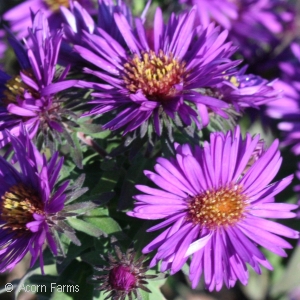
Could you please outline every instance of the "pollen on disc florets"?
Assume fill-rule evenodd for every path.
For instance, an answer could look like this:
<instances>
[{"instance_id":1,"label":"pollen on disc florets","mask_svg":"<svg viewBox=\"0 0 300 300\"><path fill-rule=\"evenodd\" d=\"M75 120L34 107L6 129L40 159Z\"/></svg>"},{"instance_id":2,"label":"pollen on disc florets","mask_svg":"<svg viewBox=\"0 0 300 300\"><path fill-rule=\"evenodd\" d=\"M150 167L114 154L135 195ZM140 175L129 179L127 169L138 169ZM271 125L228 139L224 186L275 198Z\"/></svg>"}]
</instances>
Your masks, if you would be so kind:
<instances>
[{"instance_id":1,"label":"pollen on disc florets","mask_svg":"<svg viewBox=\"0 0 300 300\"><path fill-rule=\"evenodd\" d=\"M20 183L9 188L1 198L2 200L0 204L0 218L3 223L4 221L3 229L17 230L23 232L28 231L26 224L34 220L33 215L34 213L44 215L44 208L43 203L40 198L37 192L31 188L24 185L25 184Z\"/></svg>"},{"instance_id":2,"label":"pollen on disc florets","mask_svg":"<svg viewBox=\"0 0 300 300\"><path fill-rule=\"evenodd\" d=\"M3 93L2 102L7 106L12 103L17 103L17 97L23 98L24 92L26 91L36 98L39 98L39 93L35 90L23 82L20 75L17 75L6 82L5 87L6 85L6 89ZM33 73L29 70L21 71L26 75L34 80L35 80Z\"/></svg>"},{"instance_id":3,"label":"pollen on disc florets","mask_svg":"<svg viewBox=\"0 0 300 300\"><path fill-rule=\"evenodd\" d=\"M69 6L69 0L44 0L44 1L49 7L52 11L57 12L59 11L60 6L63 6L68 8Z\"/></svg>"},{"instance_id":4,"label":"pollen on disc florets","mask_svg":"<svg viewBox=\"0 0 300 300\"><path fill-rule=\"evenodd\" d=\"M123 79L126 87L130 93L136 93L139 89L152 100L158 101L176 95L176 85L184 82L185 74L185 62L179 62L170 52L167 56L161 49L157 55L154 51L150 50L151 51L142 53L141 57L136 54L124 64Z\"/></svg>"},{"instance_id":5,"label":"pollen on disc florets","mask_svg":"<svg viewBox=\"0 0 300 300\"><path fill-rule=\"evenodd\" d=\"M200 225L209 229L214 230L223 227L231 226L241 220L246 209L247 203L247 196L243 192L242 187L238 185L229 185L229 186L218 188L219 189L208 190L192 198L188 202L188 220L192 221L196 225Z\"/></svg>"}]
</instances>

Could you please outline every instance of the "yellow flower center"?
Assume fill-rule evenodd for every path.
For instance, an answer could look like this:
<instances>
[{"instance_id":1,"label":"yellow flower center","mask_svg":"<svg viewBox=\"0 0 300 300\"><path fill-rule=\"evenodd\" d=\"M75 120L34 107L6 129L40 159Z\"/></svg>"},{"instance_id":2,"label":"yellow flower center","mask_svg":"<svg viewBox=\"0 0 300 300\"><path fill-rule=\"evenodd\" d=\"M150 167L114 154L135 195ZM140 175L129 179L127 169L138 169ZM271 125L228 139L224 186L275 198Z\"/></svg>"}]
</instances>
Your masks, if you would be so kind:
<instances>
[{"instance_id":1,"label":"yellow flower center","mask_svg":"<svg viewBox=\"0 0 300 300\"><path fill-rule=\"evenodd\" d=\"M33 214L36 213L44 216L43 203L35 190L31 189L22 184L18 184L9 188L9 189L1 198L2 200L0 206L0 219L5 223L2 227L2 229L9 229L13 231L17 230L22 233L28 231L26 224L34 220Z\"/></svg>"},{"instance_id":2,"label":"yellow flower center","mask_svg":"<svg viewBox=\"0 0 300 300\"><path fill-rule=\"evenodd\" d=\"M180 62L175 58L174 58L172 53L166 56L161 49L158 54L151 50L142 54L142 57L136 54L126 63L124 65L124 72L123 79L126 87L131 93L135 93L140 90L151 99L156 100L162 100L176 94L176 89L175 85L183 83L185 78L185 62Z\"/></svg>"},{"instance_id":3,"label":"yellow flower center","mask_svg":"<svg viewBox=\"0 0 300 300\"><path fill-rule=\"evenodd\" d=\"M247 205L247 196L243 194L241 186L232 185L224 187L214 190L207 191L196 196L189 201L188 206L189 209L187 218L195 224L198 224L211 230L214 230L223 227L232 226L242 219Z\"/></svg>"},{"instance_id":4,"label":"yellow flower center","mask_svg":"<svg viewBox=\"0 0 300 300\"><path fill-rule=\"evenodd\" d=\"M49 7L53 12L55 12L59 11L60 6L63 6L69 8L69 0L44 0L44 1Z\"/></svg>"},{"instance_id":5,"label":"yellow flower center","mask_svg":"<svg viewBox=\"0 0 300 300\"><path fill-rule=\"evenodd\" d=\"M25 90L36 98L40 97L39 93L29 86L23 82L19 74L18 76L13 77L9 80L7 81L5 85L7 89L3 92L3 96L2 100L3 104L7 106L11 103L17 103L17 98L18 96L22 98L23 100L23 97ZM29 77L34 80L35 80L35 78L31 70L23 70L22 72Z\"/></svg>"},{"instance_id":6,"label":"yellow flower center","mask_svg":"<svg viewBox=\"0 0 300 300\"><path fill-rule=\"evenodd\" d=\"M229 80L235 87L239 87L240 83L238 81L236 76L231 76Z\"/></svg>"}]
</instances>

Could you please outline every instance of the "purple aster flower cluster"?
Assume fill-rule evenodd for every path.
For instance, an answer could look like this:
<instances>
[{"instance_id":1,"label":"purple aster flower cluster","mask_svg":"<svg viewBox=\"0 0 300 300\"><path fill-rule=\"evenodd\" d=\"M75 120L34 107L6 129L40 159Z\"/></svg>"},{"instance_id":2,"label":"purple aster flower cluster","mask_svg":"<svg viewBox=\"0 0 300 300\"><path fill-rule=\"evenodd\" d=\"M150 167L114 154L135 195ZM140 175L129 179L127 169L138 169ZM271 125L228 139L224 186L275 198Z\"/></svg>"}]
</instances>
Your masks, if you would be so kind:
<instances>
[{"instance_id":1,"label":"purple aster flower cluster","mask_svg":"<svg viewBox=\"0 0 300 300\"><path fill-rule=\"evenodd\" d=\"M287 148L280 153L277 147L291 145L294 154L299 154L299 67L300 49L294 28L295 5L277 0L214 0L148 1L143 6L139 0L131 0L129 4L122 0L23 0L17 5L5 4L8 8L3 15L5 31L0 30L0 55L4 53L3 65L0 70L0 265L0 273L12 272L30 254L31 262L16 290L16 297L27 279L33 284L38 279L27 271L39 264L45 282L70 283L80 287L79 294L67 291L69 298L128 300L190 298L180 286L184 283L201 292L205 289L220 292L232 288L237 291L264 272L275 271L275 280L281 273L287 277L298 253L291 250L299 237L300 224L288 222L300 214L295 194L300 191L298 185L287 188L293 181L299 158L286 160ZM261 299L279 299L283 292L288 296L296 286L277 291L272 282ZM10 48L2 50L2 33L6 35ZM40 295L54 299L57 295L51 290ZM182 271L187 276L174 276L170 282L163 279ZM285 133L283 141L279 140L276 126ZM265 118L254 122L253 111ZM149 279L165 280L159 284ZM246 295L252 284L242 291Z\"/></svg>"},{"instance_id":2,"label":"purple aster flower cluster","mask_svg":"<svg viewBox=\"0 0 300 300\"><path fill-rule=\"evenodd\" d=\"M156 134L161 135L163 124L166 119L174 120L177 116L188 127L193 121L199 129L208 125L210 111L227 119L226 109L230 106L219 97L215 97L199 92L198 89L213 87L222 82L225 72L229 76L235 72L230 70L239 63L228 59L236 49L229 43L224 43L227 36L227 32L221 32L212 24L204 29L194 26L195 10L179 16L172 15L168 23L164 25L161 9L157 9L154 20L153 38L148 41L142 18L135 19L135 28L133 28L124 14L114 12L114 19L116 26L122 34L126 42L125 46L121 44L119 40L110 35L101 28L97 26L97 35L83 30L83 36L80 45L75 45L74 49L89 63L94 65L93 69L89 68L83 70L88 74L92 74L99 78L99 82L83 82L82 86L96 89L92 94L95 99L89 103L96 105L87 115L98 115L113 111L112 120L102 126L111 130L124 129L124 134L140 127L144 128L152 125ZM183 39L184 35L188 39Z\"/></svg>"},{"instance_id":3,"label":"purple aster flower cluster","mask_svg":"<svg viewBox=\"0 0 300 300\"><path fill-rule=\"evenodd\" d=\"M93 98L89 103L93 104L94 108L83 116L88 116L108 114L110 120L103 125L103 129L122 130L124 134L139 129L142 137L150 127L157 135L161 135L165 124L171 132L170 124L174 122L178 125L190 126L194 123L200 129L207 126L210 120L210 116L219 116L224 119L229 119L232 106L237 113L244 107L257 107L262 104L276 99L278 92L274 90L271 83L257 76L245 74L245 67L238 71L235 67L240 61L231 61L230 57L236 49L229 43L225 43L227 32L223 31L211 24L207 27L195 26L196 9L178 16L172 14L167 24L164 24L162 10L156 9L152 34L148 34L148 29L144 23L144 15L147 9L143 12L142 17L133 19L125 5L121 2L114 6L111 2L99 1L98 23L95 23L91 17L83 7L75 3L72 10L62 9L67 25L65 24L66 40L75 45L74 50L84 59L79 63L87 65L83 70L88 75L92 75L90 81L81 81L80 85L85 88L90 88L94 90L92 94Z\"/></svg>"}]
</instances>

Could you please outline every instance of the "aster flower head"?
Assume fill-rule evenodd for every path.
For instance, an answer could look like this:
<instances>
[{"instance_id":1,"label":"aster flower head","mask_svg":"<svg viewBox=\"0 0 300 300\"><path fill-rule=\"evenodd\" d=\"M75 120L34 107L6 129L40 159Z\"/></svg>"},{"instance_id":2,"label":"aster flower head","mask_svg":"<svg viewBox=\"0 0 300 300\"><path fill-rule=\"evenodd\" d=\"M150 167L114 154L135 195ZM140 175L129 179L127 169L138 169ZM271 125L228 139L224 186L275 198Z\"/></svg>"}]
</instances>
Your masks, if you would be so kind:
<instances>
[{"instance_id":1,"label":"aster flower head","mask_svg":"<svg viewBox=\"0 0 300 300\"><path fill-rule=\"evenodd\" d=\"M100 28L123 45L126 44L115 22L114 17L114 13L122 13L130 24L133 24L131 11L127 5L123 1L119 1L115 4L113 0L98 0L98 6L97 21L95 22L93 17L78 1L71 2L70 8L63 6L60 7L61 13L64 20L63 25L65 40L62 47L64 58L67 62L69 61L75 65L81 64L86 66L86 61L81 61L77 54L72 50L71 46L67 47L67 43L80 45L85 44L83 40L84 31L93 34L98 35L98 31L97 28Z\"/></svg>"},{"instance_id":2,"label":"aster flower head","mask_svg":"<svg viewBox=\"0 0 300 300\"><path fill-rule=\"evenodd\" d=\"M282 131L284 137L282 142L282 146L292 146L291 151L298 156L300 153L300 137L299 133L300 127L299 117L300 113L300 87L299 83L300 69L300 47L298 43L292 43L290 48L291 52L291 59L280 63L281 77L279 81L275 83L275 87L282 90L282 97L275 101L267 104L266 113L269 117L281 120L277 127Z\"/></svg>"},{"instance_id":3,"label":"aster flower head","mask_svg":"<svg viewBox=\"0 0 300 300\"><path fill-rule=\"evenodd\" d=\"M60 7L68 7L72 6L73 2L72 0L26 0L19 4L15 6L4 14L3 17L4 20L9 22L11 30L18 33L18 38L20 39L26 37L28 34L27 28L31 26L31 12L36 13L42 10L48 20L51 27L51 30L55 30L61 27L63 19L60 12ZM86 10L93 14L95 11L93 0L77 0Z\"/></svg>"},{"instance_id":4,"label":"aster flower head","mask_svg":"<svg viewBox=\"0 0 300 300\"><path fill-rule=\"evenodd\" d=\"M175 119L181 119L182 123L188 126L194 122L200 128L209 124L209 112L211 111L226 118L227 114L224 110L229 106L224 101L203 95L197 91L197 89L217 84L222 81L224 73L238 64L238 61L231 61L229 58L236 49L229 43L224 43L228 32L222 32L211 23L206 29L199 27L194 27L195 9L179 16L172 14L167 24L164 24L162 13L159 8L155 12L153 38L148 42L142 18L135 19L135 27L131 27L124 15L120 13L114 13L115 22L126 43L125 47L99 27L97 35L85 32L85 37L81 44L74 47L77 52L97 69L86 68L84 72L97 76L102 82L81 82L82 86L96 89L93 94L94 100L89 103L96 105L87 115L98 115L110 112L110 121L102 127L111 130L123 129L125 133L139 129L145 134L150 123L157 135L161 135L163 124L168 124Z\"/></svg>"},{"instance_id":5,"label":"aster flower head","mask_svg":"<svg viewBox=\"0 0 300 300\"><path fill-rule=\"evenodd\" d=\"M269 101L271 102L266 103L266 107L265 111L266 115L272 118L282 120L286 119L288 120L290 116L294 114L296 115L299 110L299 105L298 100L300 96L300 92L297 87L297 84L291 80L285 80L279 79L274 83L273 87L277 90L281 92L279 98L274 101Z\"/></svg>"},{"instance_id":6,"label":"aster flower head","mask_svg":"<svg viewBox=\"0 0 300 300\"><path fill-rule=\"evenodd\" d=\"M198 15L199 23L205 25L203 26L208 26L212 19L223 27L230 30L232 26L232 22L238 18L238 12L237 1L226 1L214 0L210 1L204 0L180 0L179 2L197 6L197 11ZM202 7L202 9L198 8Z\"/></svg>"},{"instance_id":7,"label":"aster flower head","mask_svg":"<svg viewBox=\"0 0 300 300\"><path fill-rule=\"evenodd\" d=\"M280 237L298 238L298 232L278 223L264 218L295 218L295 213L291 212L297 205L274 202L274 196L286 187L292 180L293 176L289 176L274 183L271 182L279 170L282 160L279 153L277 140L266 150L257 136L251 137L248 133L243 140L238 126L234 132L222 133L218 132L210 134L210 143L205 142L203 147L192 148L189 144L181 145L175 144L176 157L168 159L159 157L155 166L155 172L145 171L145 175L159 187L154 189L144 185L137 185L136 188L144 193L133 197L137 200L133 211L128 213L130 216L150 220L164 220L152 227L148 231L163 229L163 232L142 250L143 254L158 250L150 264L151 268L161 260L161 271L170 270L172 275L180 270L191 255L191 261L189 275L193 289L198 285L202 273L206 287L211 291L215 289L220 290L224 283L228 288L233 286L238 279L244 286L248 281L247 263L258 273L261 274L261 265L269 269L273 268L257 246L257 244L281 256L287 256L283 248L291 248L290 244Z\"/></svg>"},{"instance_id":8,"label":"aster flower head","mask_svg":"<svg viewBox=\"0 0 300 300\"><path fill-rule=\"evenodd\" d=\"M198 16L198 22L206 26L213 20L224 28L228 29L230 38L238 45L241 52L250 59L257 52L261 51L261 45L273 43L277 41L276 35L284 31L284 25L290 24L294 18L294 13L290 8L286 1L276 0L237 0L233 1L229 0L182 0L181 3L186 3L197 6ZM251 42L251 47L248 46Z\"/></svg>"},{"instance_id":9,"label":"aster flower head","mask_svg":"<svg viewBox=\"0 0 300 300\"><path fill-rule=\"evenodd\" d=\"M282 25L280 23L279 18L276 14L276 12L272 11L280 2L282 5L282 1L258 0L238 0L234 1L226 0L227 1L214 0L210 1L206 0L182 0L181 3L189 3L197 6L200 20L198 21L206 27L213 19L215 21L223 27L229 30L233 29L241 31L246 28L259 28L258 24L266 27L272 32L277 33L282 29ZM243 35L249 34L259 38L260 41L263 37L259 33L247 32L249 33L244 32ZM246 27L246 21L252 20L248 25L250 27ZM243 26L243 28L235 28L238 24Z\"/></svg>"},{"instance_id":10,"label":"aster flower head","mask_svg":"<svg viewBox=\"0 0 300 300\"><path fill-rule=\"evenodd\" d=\"M139 290L140 289L150 293L152 292L145 286L147 283L146 279L152 279L158 276L154 275L145 275L148 269L146 265L146 260L144 256L142 256L136 259L136 254L132 248L129 249L123 254L119 247L115 246L114 248L116 257L109 253L107 258L102 256L102 259L106 261L107 265L101 266L95 266L94 269L101 272L101 275L93 275L92 279L94 283L100 283L100 286L94 289L104 291L104 293L109 293L105 299L124 300L128 296L130 300L135 298L142 299Z\"/></svg>"},{"instance_id":11,"label":"aster flower head","mask_svg":"<svg viewBox=\"0 0 300 300\"><path fill-rule=\"evenodd\" d=\"M79 42L81 39L82 29L90 33L93 33L96 25L93 19L84 7L81 6L79 2L75 1L69 8L62 6L60 9L64 20L63 25L65 37L68 42L73 43Z\"/></svg>"},{"instance_id":12,"label":"aster flower head","mask_svg":"<svg viewBox=\"0 0 300 300\"><path fill-rule=\"evenodd\" d=\"M1 195L0 206L0 272L11 270L28 252L32 256L30 267L32 267L36 260L40 257L40 263L43 273L43 247L46 241L54 255L63 254L58 238L58 232L62 232L79 246L81 244L75 235L75 231L65 222L67 217L74 216L77 214L72 212L72 206L65 207L65 203L78 198L70 192L69 181L64 182L59 186L55 188L63 163L63 158L59 158L57 151L48 162L45 155L41 155L33 144L23 128L19 138L11 136L11 142L20 171L8 162L2 157L0 157L0 170L1 186L0 191ZM76 191L78 197L87 189L80 189L81 185L74 187L72 191Z\"/></svg>"},{"instance_id":13,"label":"aster flower head","mask_svg":"<svg viewBox=\"0 0 300 300\"><path fill-rule=\"evenodd\" d=\"M131 25L133 24L133 17L130 9L123 0L116 1L110 0L98 0L98 4L97 21L95 22L92 17L86 9L80 3L76 1L70 5L70 9L63 6L60 7L61 11L64 18L64 27L67 40L68 41L74 44L81 42L81 35L83 30L89 33L93 33L98 34L97 28L100 28L120 43L125 44L124 38L117 26L114 16L115 13L120 13L126 18L127 22ZM145 14L148 6L147 5L143 15Z\"/></svg>"},{"instance_id":14,"label":"aster flower head","mask_svg":"<svg viewBox=\"0 0 300 300\"><path fill-rule=\"evenodd\" d=\"M1 92L0 113L1 118L0 125L0 146L4 146L9 140L8 131L15 135L19 134L21 127L20 123L23 122L30 136L33 137L40 133L45 136L50 137L52 136L52 140L60 140L60 135L67 135L67 131L65 127L68 118L77 116L68 107L66 103L66 96L62 97L57 93L73 86L76 81L72 80L65 80L68 73L69 66L59 72L57 69L57 62L62 36L61 30L50 33L47 20L42 12L38 12L33 18L33 27L29 30L31 43L26 45L27 50L13 37L9 38L15 51L21 70L19 74L12 77L0 70L0 94ZM52 84L54 81L58 85L54 88Z\"/></svg>"},{"instance_id":15,"label":"aster flower head","mask_svg":"<svg viewBox=\"0 0 300 300\"><path fill-rule=\"evenodd\" d=\"M275 88L274 84L276 80L269 82L268 80L264 79L259 76L252 74L246 74L247 66L244 66L235 74L231 76L224 76L224 81L212 87L203 90L203 94L220 99L221 99L229 104L233 107L235 111L239 112L243 110L247 107L259 108L261 105L269 103L279 98L281 91L280 89Z\"/></svg>"},{"instance_id":16,"label":"aster flower head","mask_svg":"<svg viewBox=\"0 0 300 300\"><path fill-rule=\"evenodd\" d=\"M127 6L125 2L121 0L117 1L109 0L98 0L98 8L97 23L97 27L102 29L121 44L124 43L125 45L124 37L118 28L113 14L121 13L127 20L128 24L132 26L133 22L133 17L131 11L131 9Z\"/></svg>"}]
</instances>

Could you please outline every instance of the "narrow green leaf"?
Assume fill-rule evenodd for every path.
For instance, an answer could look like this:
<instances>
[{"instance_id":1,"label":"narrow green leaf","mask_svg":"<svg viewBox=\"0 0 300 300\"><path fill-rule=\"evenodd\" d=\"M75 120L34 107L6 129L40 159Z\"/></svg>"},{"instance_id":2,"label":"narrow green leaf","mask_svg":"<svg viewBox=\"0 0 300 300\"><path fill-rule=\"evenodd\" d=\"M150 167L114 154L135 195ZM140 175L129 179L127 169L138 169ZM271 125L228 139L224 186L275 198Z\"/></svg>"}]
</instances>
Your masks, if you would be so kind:
<instances>
[{"instance_id":1,"label":"narrow green leaf","mask_svg":"<svg viewBox=\"0 0 300 300\"><path fill-rule=\"evenodd\" d=\"M54 293L51 299L55 300L58 299L69 299L68 297L73 300L92 299L94 287L93 285L87 284L86 279L93 274L93 268L88 264L81 261L73 260L69 265L59 277L57 281L54 286ZM62 295L67 296L62 298L57 298Z\"/></svg>"},{"instance_id":2,"label":"narrow green leaf","mask_svg":"<svg viewBox=\"0 0 300 300\"><path fill-rule=\"evenodd\" d=\"M125 237L119 224L112 218L109 215L108 209L105 209L101 207L98 208L93 210L82 216L82 219L87 222L98 228L102 231L107 235L113 235L115 236L119 239L124 239Z\"/></svg>"},{"instance_id":3,"label":"narrow green leaf","mask_svg":"<svg viewBox=\"0 0 300 300\"><path fill-rule=\"evenodd\" d=\"M69 218L68 221L69 224L75 229L79 231L84 232L89 235L96 237L99 237L104 234L103 233L99 228L91 224L91 222L88 223L81 219L75 218Z\"/></svg>"},{"instance_id":4,"label":"narrow green leaf","mask_svg":"<svg viewBox=\"0 0 300 300\"><path fill-rule=\"evenodd\" d=\"M87 235L80 232L78 232L77 235L81 242L81 246L77 246L72 243L69 245L67 253L65 258L60 257L59 263L57 263L57 270L59 274L63 272L66 267L75 259L79 256L85 251L90 248L94 246L93 240Z\"/></svg>"},{"instance_id":5,"label":"narrow green leaf","mask_svg":"<svg viewBox=\"0 0 300 300\"><path fill-rule=\"evenodd\" d=\"M139 156L134 161L124 177L125 179L123 182L122 188L119 199L118 205L118 209L121 210L127 209L129 207L133 205L133 201L132 196L139 192L135 189L135 185L145 183L147 180L146 176L143 175L143 171L149 167L151 168L152 164L152 161L144 158L145 157Z\"/></svg>"}]
</instances>

